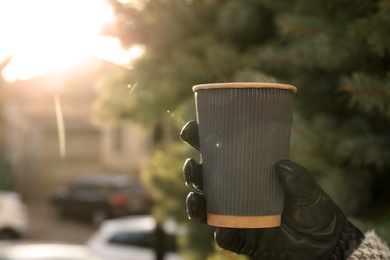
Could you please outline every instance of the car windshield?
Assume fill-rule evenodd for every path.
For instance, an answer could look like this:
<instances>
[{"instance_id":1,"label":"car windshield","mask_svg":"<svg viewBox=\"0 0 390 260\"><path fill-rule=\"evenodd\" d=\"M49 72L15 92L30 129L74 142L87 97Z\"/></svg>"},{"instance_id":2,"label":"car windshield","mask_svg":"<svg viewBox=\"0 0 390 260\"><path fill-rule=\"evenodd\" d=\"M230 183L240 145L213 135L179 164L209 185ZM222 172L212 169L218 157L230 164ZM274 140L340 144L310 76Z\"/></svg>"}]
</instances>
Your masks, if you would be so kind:
<instances>
[{"instance_id":1,"label":"car windshield","mask_svg":"<svg viewBox=\"0 0 390 260\"><path fill-rule=\"evenodd\" d=\"M177 252L176 241L176 237L173 235L165 234L159 239L157 239L156 233L138 232L121 232L112 236L108 243L126 246L134 246L148 248L152 248L158 245L163 245L166 251L173 252Z\"/></svg>"}]
</instances>

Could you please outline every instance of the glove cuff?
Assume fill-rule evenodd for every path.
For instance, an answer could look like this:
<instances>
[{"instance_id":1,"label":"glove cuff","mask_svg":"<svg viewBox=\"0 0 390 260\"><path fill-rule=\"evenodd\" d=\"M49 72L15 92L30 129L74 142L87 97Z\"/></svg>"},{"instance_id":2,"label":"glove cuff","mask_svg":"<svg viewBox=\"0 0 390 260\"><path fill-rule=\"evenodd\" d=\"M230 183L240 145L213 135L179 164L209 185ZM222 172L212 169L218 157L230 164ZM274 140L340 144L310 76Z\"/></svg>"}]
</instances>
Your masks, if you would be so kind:
<instances>
[{"instance_id":1,"label":"glove cuff","mask_svg":"<svg viewBox=\"0 0 390 260\"><path fill-rule=\"evenodd\" d=\"M344 228L344 229L340 235L334 251L332 255L332 259L347 259L351 256L355 249L357 249L360 245L364 238L364 234L356 227L350 222L348 220L347 223Z\"/></svg>"}]
</instances>

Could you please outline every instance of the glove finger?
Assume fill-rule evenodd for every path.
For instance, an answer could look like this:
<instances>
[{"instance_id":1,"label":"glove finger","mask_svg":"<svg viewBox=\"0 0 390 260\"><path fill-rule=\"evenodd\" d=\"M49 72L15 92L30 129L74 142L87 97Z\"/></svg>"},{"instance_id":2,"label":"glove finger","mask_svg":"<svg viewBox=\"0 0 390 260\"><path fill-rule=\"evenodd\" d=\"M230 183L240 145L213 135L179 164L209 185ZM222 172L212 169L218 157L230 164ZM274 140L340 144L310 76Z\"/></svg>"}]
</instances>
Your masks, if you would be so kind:
<instances>
[{"instance_id":1,"label":"glove finger","mask_svg":"<svg viewBox=\"0 0 390 260\"><path fill-rule=\"evenodd\" d=\"M190 121L183 127L180 134L180 138L186 143L187 143L199 151L200 147L198 129L198 125L196 121Z\"/></svg>"},{"instance_id":2,"label":"glove finger","mask_svg":"<svg viewBox=\"0 0 390 260\"><path fill-rule=\"evenodd\" d=\"M312 178L307 169L300 165L288 160L283 160L276 163L275 168L276 173L280 182L288 195L287 198L293 200L301 206L309 206L313 204L318 198L320 192L322 191L313 178Z\"/></svg>"},{"instance_id":3,"label":"glove finger","mask_svg":"<svg viewBox=\"0 0 390 260\"><path fill-rule=\"evenodd\" d=\"M207 218L206 201L204 196L193 192L190 192L187 197L186 202L186 206L188 218L195 221L202 223L206 223L207 222Z\"/></svg>"},{"instance_id":4,"label":"glove finger","mask_svg":"<svg viewBox=\"0 0 390 260\"><path fill-rule=\"evenodd\" d=\"M197 192L202 194L203 192L202 170L202 165L197 162L193 159L189 158L191 159L187 159L184 165L183 170L183 178L186 186Z\"/></svg>"},{"instance_id":5,"label":"glove finger","mask_svg":"<svg viewBox=\"0 0 390 260\"><path fill-rule=\"evenodd\" d=\"M238 254L252 255L255 253L258 240L258 236L261 235L262 229L242 229L228 228L224 228L218 227L215 232L215 240L218 245L219 246L224 249L229 250Z\"/></svg>"},{"instance_id":6,"label":"glove finger","mask_svg":"<svg viewBox=\"0 0 390 260\"><path fill-rule=\"evenodd\" d=\"M315 232L319 233L319 229L320 229L329 224L333 220L335 212L338 211L338 208L331 199L315 181L306 168L288 160L284 160L276 163L276 173L280 182L285 189L286 193L285 208L283 215L284 219L294 225L299 226L311 232Z\"/></svg>"}]
</instances>

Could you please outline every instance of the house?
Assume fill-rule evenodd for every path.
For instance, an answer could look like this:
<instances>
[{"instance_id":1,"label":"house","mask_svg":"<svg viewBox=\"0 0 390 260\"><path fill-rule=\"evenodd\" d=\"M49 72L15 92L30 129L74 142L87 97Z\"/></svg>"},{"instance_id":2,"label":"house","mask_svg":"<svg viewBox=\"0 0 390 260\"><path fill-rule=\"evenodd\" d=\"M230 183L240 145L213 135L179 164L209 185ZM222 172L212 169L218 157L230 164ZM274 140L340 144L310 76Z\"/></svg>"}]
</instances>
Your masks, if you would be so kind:
<instances>
[{"instance_id":1,"label":"house","mask_svg":"<svg viewBox=\"0 0 390 260\"><path fill-rule=\"evenodd\" d=\"M81 176L96 173L121 173L131 175L138 179L141 169L149 159L152 143L151 135L148 131L133 123L129 122L113 124L98 124L93 122L91 106L97 94L94 89L94 83L97 76L102 76L110 69L114 69L114 65L98 59L91 59L77 67L64 72L44 74L29 80L15 82L7 87L4 109L5 117L6 158L11 162L13 173L13 185L17 191L21 193L26 201L40 201L47 200L54 190L59 187L70 183Z\"/></svg>"}]
</instances>

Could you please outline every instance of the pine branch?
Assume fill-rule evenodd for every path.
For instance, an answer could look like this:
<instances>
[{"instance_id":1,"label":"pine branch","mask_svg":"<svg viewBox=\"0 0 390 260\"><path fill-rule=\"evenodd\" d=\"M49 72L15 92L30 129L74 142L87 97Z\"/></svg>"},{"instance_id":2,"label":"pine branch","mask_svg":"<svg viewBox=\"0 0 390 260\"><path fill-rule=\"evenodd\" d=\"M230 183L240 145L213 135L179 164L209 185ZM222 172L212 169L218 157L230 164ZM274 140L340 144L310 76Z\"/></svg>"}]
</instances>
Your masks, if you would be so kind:
<instances>
[{"instance_id":1,"label":"pine branch","mask_svg":"<svg viewBox=\"0 0 390 260\"><path fill-rule=\"evenodd\" d=\"M388 14L390 11L390 2L387 0L382 0L378 5L378 11L373 13L369 16L358 19L349 26L349 35L356 39L365 41L368 45L369 49L374 53L382 57L386 52L390 51L390 39L388 36L390 29L390 17Z\"/></svg>"},{"instance_id":2,"label":"pine branch","mask_svg":"<svg viewBox=\"0 0 390 260\"><path fill-rule=\"evenodd\" d=\"M368 167L373 166L379 170L382 170L390 166L390 152L388 148L390 144L390 140L388 134L380 135L376 135L369 134L365 135L357 135L346 138L341 142L336 152L336 156L345 160L348 160L353 166L358 167Z\"/></svg>"},{"instance_id":3,"label":"pine branch","mask_svg":"<svg viewBox=\"0 0 390 260\"><path fill-rule=\"evenodd\" d=\"M326 23L321 19L317 17L290 15L283 15L277 19L277 24L279 27L281 33L285 36L305 36L322 35L326 35L330 33L329 29Z\"/></svg>"},{"instance_id":4,"label":"pine branch","mask_svg":"<svg viewBox=\"0 0 390 260\"><path fill-rule=\"evenodd\" d=\"M356 73L349 77L345 77L342 81L342 89L350 94L350 106L359 110L366 113L380 113L385 116L390 118L390 76L382 79L374 76L370 76L362 73Z\"/></svg>"},{"instance_id":5,"label":"pine branch","mask_svg":"<svg viewBox=\"0 0 390 260\"><path fill-rule=\"evenodd\" d=\"M364 56L362 54L361 41L356 41L356 38L349 37L345 32L349 22L344 20L331 22L324 16L315 16L311 14L306 15L295 14L282 15L277 18L277 24L282 35L287 40L287 44L282 45L284 49L290 50L290 58L294 61L294 65L305 64L304 68L316 66L330 70L348 70L355 66L357 60Z\"/></svg>"}]
</instances>

